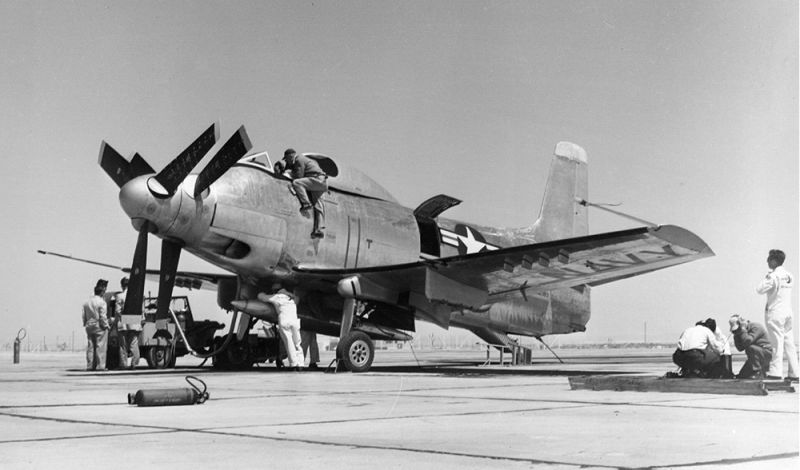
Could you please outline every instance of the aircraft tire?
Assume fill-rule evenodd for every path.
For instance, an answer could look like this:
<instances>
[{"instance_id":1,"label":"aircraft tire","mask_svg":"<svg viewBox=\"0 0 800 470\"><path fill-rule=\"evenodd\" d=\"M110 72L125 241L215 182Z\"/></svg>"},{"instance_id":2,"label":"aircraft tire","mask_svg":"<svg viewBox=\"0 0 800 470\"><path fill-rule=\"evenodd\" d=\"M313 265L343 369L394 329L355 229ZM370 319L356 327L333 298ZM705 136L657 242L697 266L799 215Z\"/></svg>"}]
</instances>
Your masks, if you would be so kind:
<instances>
[{"instance_id":1,"label":"aircraft tire","mask_svg":"<svg viewBox=\"0 0 800 470\"><path fill-rule=\"evenodd\" d=\"M174 367L175 359L173 355L171 346L149 346L145 355L146 361L149 367L155 369L164 369Z\"/></svg>"},{"instance_id":2,"label":"aircraft tire","mask_svg":"<svg viewBox=\"0 0 800 470\"><path fill-rule=\"evenodd\" d=\"M374 344L367 334L361 331L352 331L344 338L339 343L337 347L337 357L350 372L365 372L370 369L372 363L374 358Z\"/></svg>"},{"instance_id":3,"label":"aircraft tire","mask_svg":"<svg viewBox=\"0 0 800 470\"><path fill-rule=\"evenodd\" d=\"M240 342L233 339L224 353L226 356L226 364L228 369L235 370L243 370L250 369L254 363L247 340Z\"/></svg>"}]
</instances>

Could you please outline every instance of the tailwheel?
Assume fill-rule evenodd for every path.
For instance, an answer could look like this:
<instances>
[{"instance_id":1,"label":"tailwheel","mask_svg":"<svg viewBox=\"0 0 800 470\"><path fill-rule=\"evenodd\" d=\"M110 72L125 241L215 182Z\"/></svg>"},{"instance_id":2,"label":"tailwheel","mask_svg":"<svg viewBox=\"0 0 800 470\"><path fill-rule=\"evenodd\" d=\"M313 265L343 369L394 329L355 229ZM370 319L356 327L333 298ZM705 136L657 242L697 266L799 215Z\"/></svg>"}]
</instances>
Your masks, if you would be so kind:
<instances>
[{"instance_id":1,"label":"tailwheel","mask_svg":"<svg viewBox=\"0 0 800 470\"><path fill-rule=\"evenodd\" d=\"M148 348L145 359L149 367L155 369L162 369L174 367L175 363L175 359L172 348L171 346L152 346Z\"/></svg>"},{"instance_id":2,"label":"tailwheel","mask_svg":"<svg viewBox=\"0 0 800 470\"><path fill-rule=\"evenodd\" d=\"M339 343L337 347L337 358L350 372L365 372L370 368L374 358L374 345L372 341L366 333L359 331L350 331Z\"/></svg>"}]
</instances>

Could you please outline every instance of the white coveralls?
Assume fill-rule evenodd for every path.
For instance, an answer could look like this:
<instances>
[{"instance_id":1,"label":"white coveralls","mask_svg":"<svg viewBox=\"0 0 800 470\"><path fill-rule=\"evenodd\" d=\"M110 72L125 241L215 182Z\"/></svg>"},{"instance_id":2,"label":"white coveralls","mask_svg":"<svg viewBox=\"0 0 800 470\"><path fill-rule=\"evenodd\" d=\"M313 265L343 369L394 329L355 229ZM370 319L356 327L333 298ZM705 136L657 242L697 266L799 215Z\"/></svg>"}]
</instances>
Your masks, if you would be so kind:
<instances>
[{"instance_id":1,"label":"white coveralls","mask_svg":"<svg viewBox=\"0 0 800 470\"><path fill-rule=\"evenodd\" d=\"M721 329L717 326L716 330L714 331L714 335L716 339L718 347L721 355L731 355L730 342L730 338L725 336Z\"/></svg>"},{"instance_id":2,"label":"white coveralls","mask_svg":"<svg viewBox=\"0 0 800 470\"><path fill-rule=\"evenodd\" d=\"M793 337L792 328L791 289L793 285L793 276L782 266L778 266L766 275L756 289L758 293L767 295L767 301L765 309L765 324L771 342L775 350L770 365L768 375L772 376L783 377L783 359L785 354L788 360L788 377L798 377L798 360L797 351Z\"/></svg>"},{"instance_id":3,"label":"white coveralls","mask_svg":"<svg viewBox=\"0 0 800 470\"><path fill-rule=\"evenodd\" d=\"M142 329L142 315L123 315L127 293L127 289L115 295L115 313L118 320L118 334L120 361L120 368L135 368L138 364L140 358L139 343L139 334ZM131 353L131 361L128 366L128 354Z\"/></svg>"},{"instance_id":4,"label":"white coveralls","mask_svg":"<svg viewBox=\"0 0 800 470\"><path fill-rule=\"evenodd\" d=\"M281 290L278 293L267 298L264 294L259 294L260 300L265 301L273 305L278 313L279 327L280 334L285 348L289 362L289 367L302 367L304 364L304 358L301 344L300 323L297 313L296 305L292 298Z\"/></svg>"}]
</instances>

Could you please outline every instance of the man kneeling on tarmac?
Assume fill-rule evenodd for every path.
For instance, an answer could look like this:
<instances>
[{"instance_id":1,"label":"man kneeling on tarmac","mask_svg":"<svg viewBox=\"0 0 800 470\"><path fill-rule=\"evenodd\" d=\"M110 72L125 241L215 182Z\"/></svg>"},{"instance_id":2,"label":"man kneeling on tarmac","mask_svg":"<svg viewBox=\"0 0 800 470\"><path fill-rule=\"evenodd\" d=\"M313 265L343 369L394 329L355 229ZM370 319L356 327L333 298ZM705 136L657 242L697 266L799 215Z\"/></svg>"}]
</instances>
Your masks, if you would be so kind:
<instances>
[{"instance_id":1,"label":"man kneeling on tarmac","mask_svg":"<svg viewBox=\"0 0 800 470\"><path fill-rule=\"evenodd\" d=\"M721 348L713 332L702 322L698 322L697 324L683 331L678 341L678 346L673 355L673 362L681 368L681 377L688 377L707 378L716 375L720 367L720 358Z\"/></svg>"},{"instance_id":2,"label":"man kneeling on tarmac","mask_svg":"<svg viewBox=\"0 0 800 470\"><path fill-rule=\"evenodd\" d=\"M732 315L729 320L730 328L734 338L734 344L739 351L745 351L747 356L747 360L736 377L740 379L764 379L768 370L772 355L772 347L765 329L762 325L745 319L739 315Z\"/></svg>"}]
</instances>

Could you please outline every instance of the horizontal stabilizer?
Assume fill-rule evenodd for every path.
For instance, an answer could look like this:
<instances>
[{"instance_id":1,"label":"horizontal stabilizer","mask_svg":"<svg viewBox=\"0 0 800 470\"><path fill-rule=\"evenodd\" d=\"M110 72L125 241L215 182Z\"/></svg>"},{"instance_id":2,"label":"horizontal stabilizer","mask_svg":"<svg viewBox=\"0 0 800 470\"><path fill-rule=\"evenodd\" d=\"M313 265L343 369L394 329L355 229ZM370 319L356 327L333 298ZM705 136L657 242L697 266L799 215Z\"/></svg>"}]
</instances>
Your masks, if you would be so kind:
<instances>
[{"instance_id":1,"label":"horizontal stabilizer","mask_svg":"<svg viewBox=\"0 0 800 470\"><path fill-rule=\"evenodd\" d=\"M470 329L473 333L484 341L489 345L499 350L502 349L510 349L516 346L516 342L509 337L505 333L487 328L476 328L478 327Z\"/></svg>"}]
</instances>

